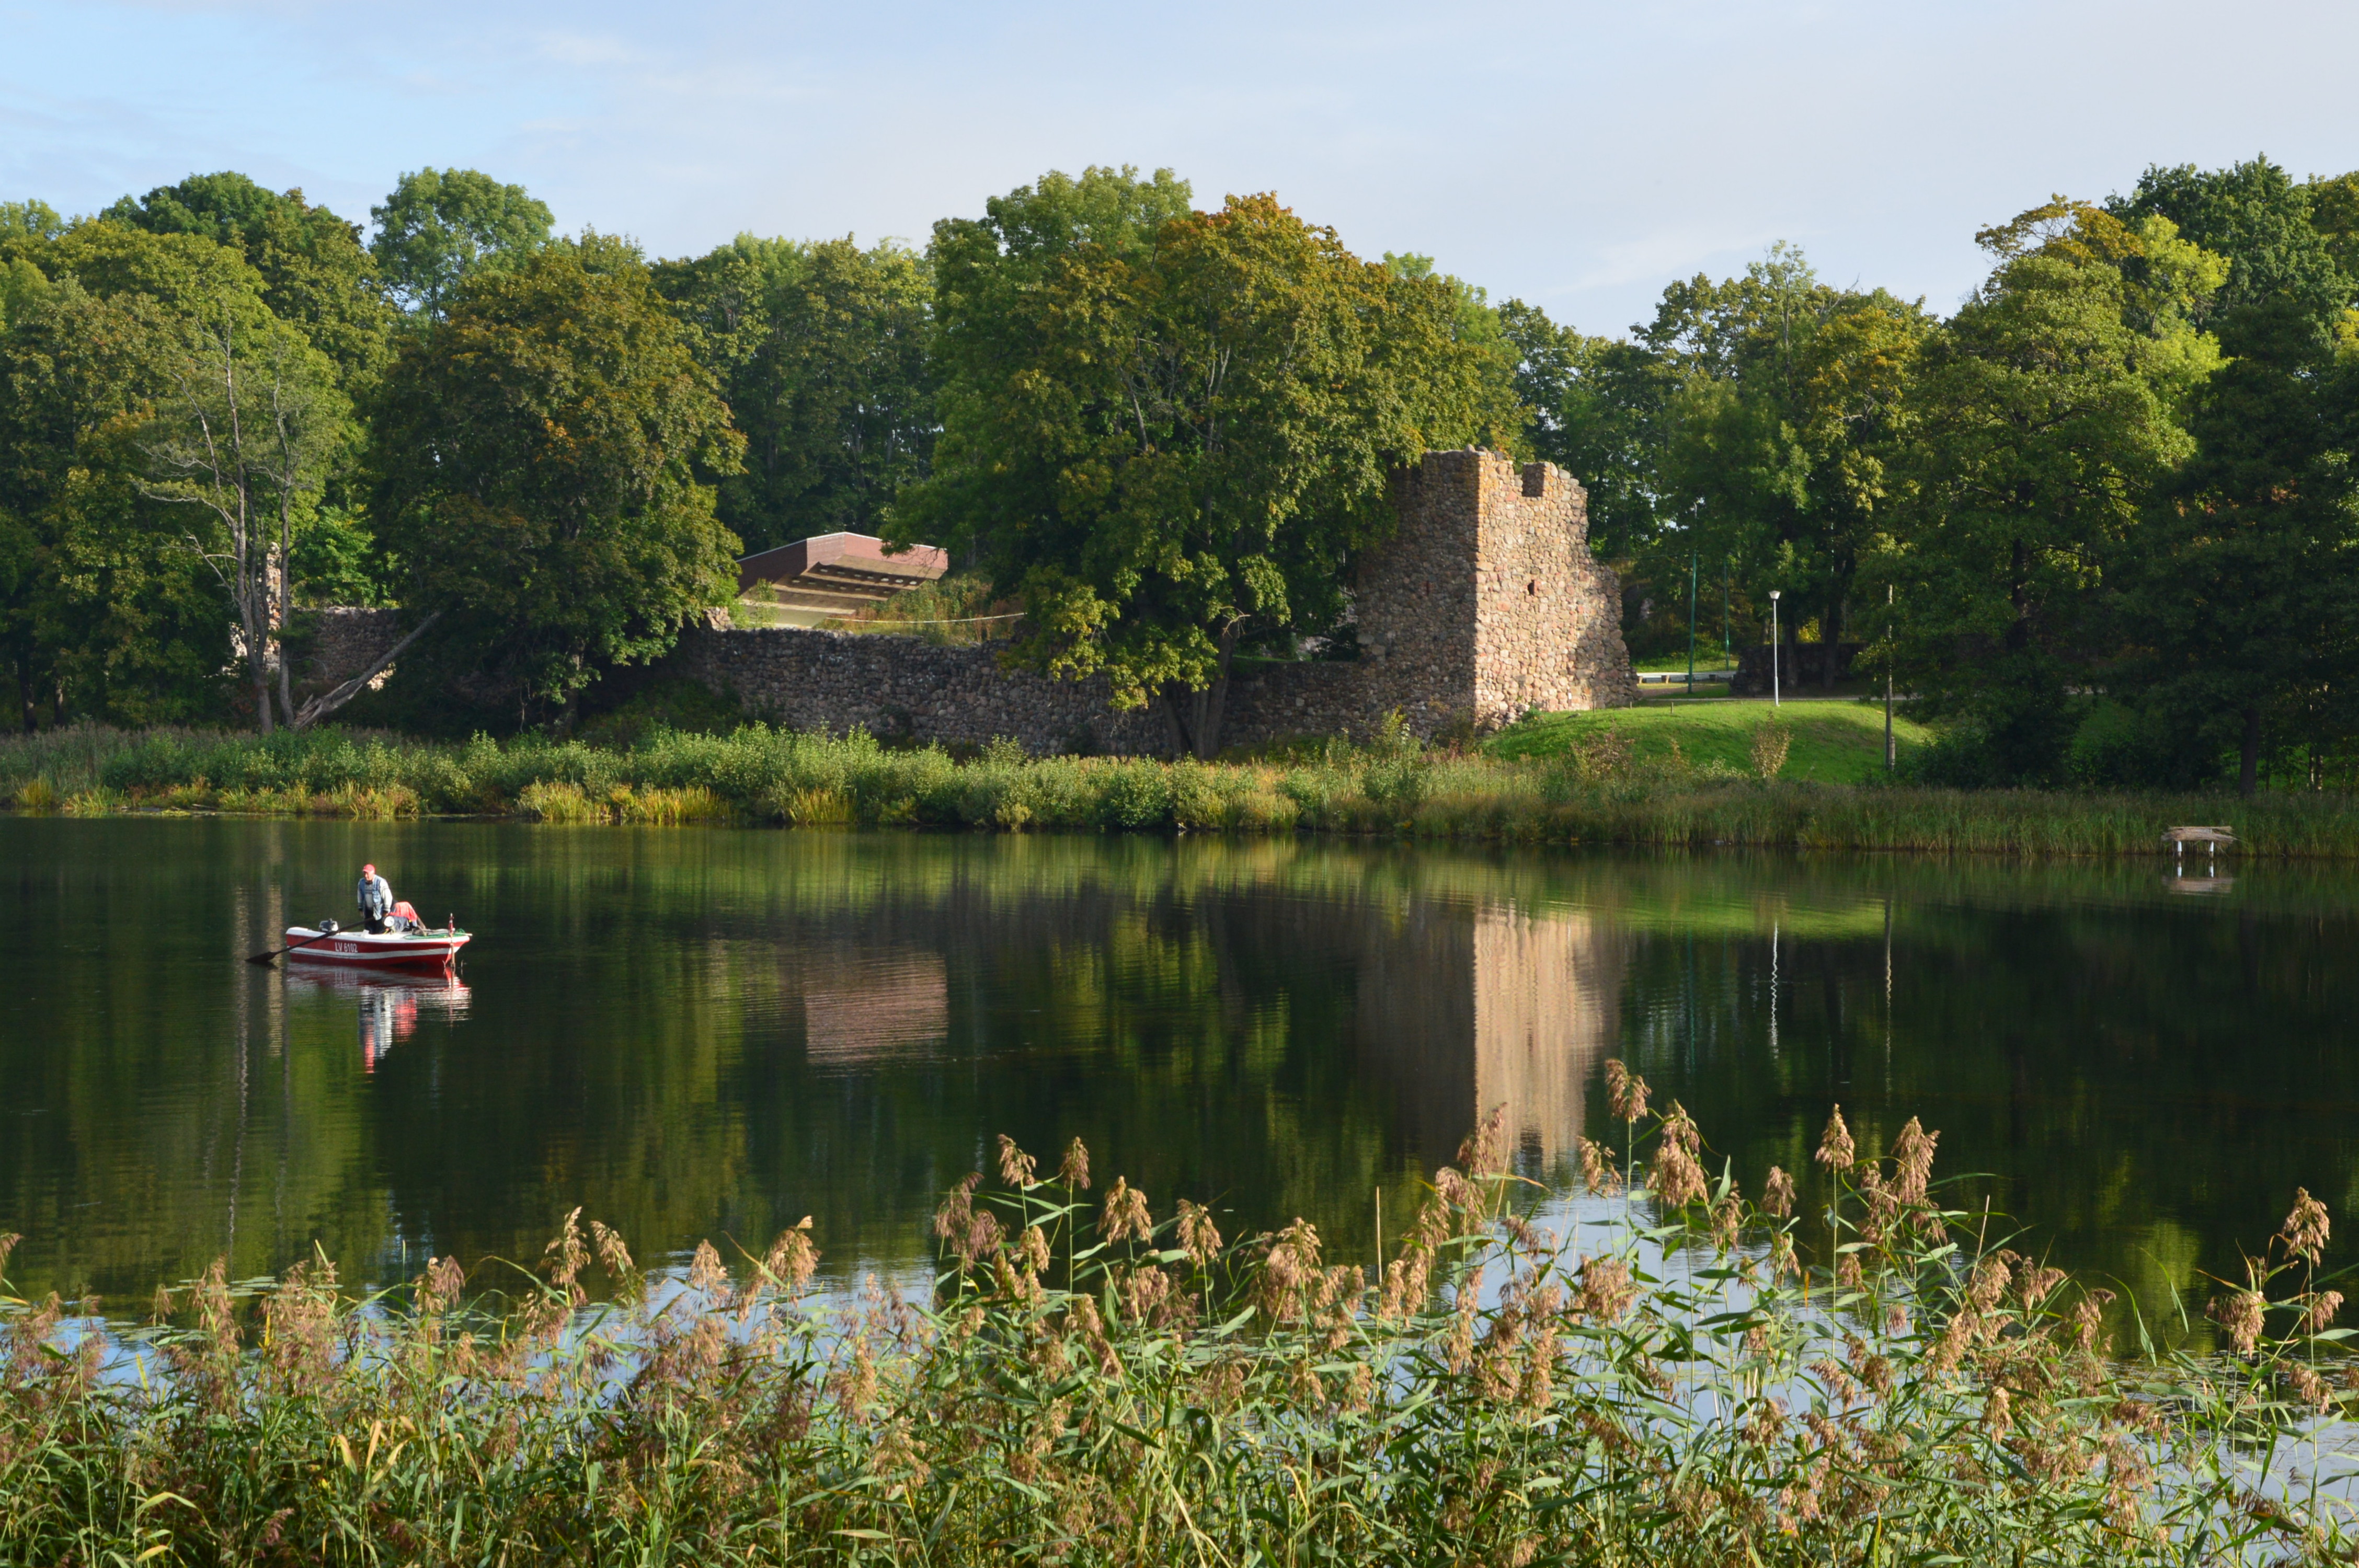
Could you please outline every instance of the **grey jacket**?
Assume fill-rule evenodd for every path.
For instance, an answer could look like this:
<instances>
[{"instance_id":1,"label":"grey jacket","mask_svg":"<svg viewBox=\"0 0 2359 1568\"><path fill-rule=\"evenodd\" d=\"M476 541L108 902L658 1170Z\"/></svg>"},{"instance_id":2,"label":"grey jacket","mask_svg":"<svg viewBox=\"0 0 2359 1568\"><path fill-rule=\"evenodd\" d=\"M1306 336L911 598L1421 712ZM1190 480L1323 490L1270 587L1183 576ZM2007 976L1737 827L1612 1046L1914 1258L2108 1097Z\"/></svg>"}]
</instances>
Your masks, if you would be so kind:
<instances>
[{"instance_id":1,"label":"grey jacket","mask_svg":"<svg viewBox=\"0 0 2359 1568\"><path fill-rule=\"evenodd\" d=\"M389 915L396 901L390 884L381 876L361 878L357 885L357 903L363 914L374 919Z\"/></svg>"}]
</instances>

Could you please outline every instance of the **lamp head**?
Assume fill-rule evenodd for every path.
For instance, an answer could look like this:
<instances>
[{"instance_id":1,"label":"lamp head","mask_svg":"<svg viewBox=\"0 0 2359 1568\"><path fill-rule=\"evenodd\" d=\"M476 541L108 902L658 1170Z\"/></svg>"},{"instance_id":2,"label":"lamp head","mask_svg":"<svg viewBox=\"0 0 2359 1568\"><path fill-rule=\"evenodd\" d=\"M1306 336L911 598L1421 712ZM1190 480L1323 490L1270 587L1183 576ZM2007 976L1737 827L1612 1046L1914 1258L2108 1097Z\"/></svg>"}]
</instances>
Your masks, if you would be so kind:
<instances>
[{"instance_id":1,"label":"lamp head","mask_svg":"<svg viewBox=\"0 0 2359 1568\"><path fill-rule=\"evenodd\" d=\"M1773 602L1777 600L1781 595L1781 590L1769 590L1768 597Z\"/></svg>"}]
</instances>

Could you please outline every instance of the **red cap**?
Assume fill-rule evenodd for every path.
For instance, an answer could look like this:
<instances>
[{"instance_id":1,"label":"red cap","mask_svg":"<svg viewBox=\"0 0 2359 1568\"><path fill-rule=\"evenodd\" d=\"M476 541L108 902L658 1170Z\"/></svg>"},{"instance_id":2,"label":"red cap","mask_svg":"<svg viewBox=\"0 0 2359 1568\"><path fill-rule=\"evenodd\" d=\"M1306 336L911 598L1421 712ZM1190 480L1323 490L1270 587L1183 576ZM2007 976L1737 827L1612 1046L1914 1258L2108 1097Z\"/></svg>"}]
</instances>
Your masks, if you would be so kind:
<instances>
[{"instance_id":1,"label":"red cap","mask_svg":"<svg viewBox=\"0 0 2359 1568\"><path fill-rule=\"evenodd\" d=\"M362 870L364 876L375 875L376 869L372 862L371 864L364 864Z\"/></svg>"}]
</instances>

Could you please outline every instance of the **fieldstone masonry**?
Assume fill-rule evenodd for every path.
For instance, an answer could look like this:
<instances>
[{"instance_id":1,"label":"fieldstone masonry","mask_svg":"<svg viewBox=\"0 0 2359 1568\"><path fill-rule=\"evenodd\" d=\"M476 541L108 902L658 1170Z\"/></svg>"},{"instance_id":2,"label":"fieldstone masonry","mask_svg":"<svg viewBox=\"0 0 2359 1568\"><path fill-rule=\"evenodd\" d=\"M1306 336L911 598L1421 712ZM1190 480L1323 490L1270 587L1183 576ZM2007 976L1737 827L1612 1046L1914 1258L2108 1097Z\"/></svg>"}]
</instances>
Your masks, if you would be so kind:
<instances>
[{"instance_id":1,"label":"fieldstone masonry","mask_svg":"<svg viewBox=\"0 0 2359 1568\"><path fill-rule=\"evenodd\" d=\"M1621 635L1618 584L1588 553L1585 492L1562 470L1472 449L1430 453L1396 480L1397 534L1363 560L1353 587L1359 659L1236 665L1226 708L1223 744L1254 744L1297 736L1367 735L1396 708L1421 737L1461 723L1493 729L1531 710L1623 706L1636 699L1636 681ZM980 743L1007 736L1035 752L1068 750L1158 754L1169 750L1169 728L1156 710L1113 711L1106 682L1063 683L1000 666L1003 645L950 647L899 634L690 626L669 658L646 672L615 672L618 687L668 676L688 676L791 728L840 733L853 728L922 741ZM400 635L398 611L333 609L317 612L298 668L307 682L332 685L361 671Z\"/></svg>"},{"instance_id":2,"label":"fieldstone masonry","mask_svg":"<svg viewBox=\"0 0 2359 1568\"><path fill-rule=\"evenodd\" d=\"M289 673L291 681L301 689L330 689L363 673L399 641L405 631L400 610L360 607L332 607L299 611L296 635L289 641L295 660ZM390 672L372 685L381 687Z\"/></svg>"},{"instance_id":3,"label":"fieldstone masonry","mask_svg":"<svg viewBox=\"0 0 2359 1568\"><path fill-rule=\"evenodd\" d=\"M1487 730L1535 708L1560 710L1625 705L1636 699L1636 682L1620 631L1618 583L1587 551L1586 492L1563 470L1545 462L1518 466L1497 453L1469 449L1430 453L1397 481L1397 534L1366 560L1356 586L1356 616L1370 693L1381 714L1399 706L1422 732L1465 715Z\"/></svg>"},{"instance_id":4,"label":"fieldstone masonry","mask_svg":"<svg viewBox=\"0 0 2359 1568\"><path fill-rule=\"evenodd\" d=\"M1169 750L1163 720L1152 711L1114 712L1105 681L1063 682L999 665L1006 643L942 647L911 636L781 628L736 630L693 627L684 631L674 652L647 673L649 679L682 675L739 697L746 706L791 729L840 733L861 727L880 737L929 741L982 743L1006 736L1036 753L1063 751L1153 752Z\"/></svg>"},{"instance_id":5,"label":"fieldstone masonry","mask_svg":"<svg viewBox=\"0 0 2359 1568\"><path fill-rule=\"evenodd\" d=\"M1353 588L1360 659L1236 665L1226 708L1223 744L1255 744L1298 735L1366 734L1397 708L1420 736L1465 721L1493 729L1530 710L1624 706L1636 698L1636 680L1620 634L1618 585L1587 551L1585 492L1564 471L1544 462L1518 466L1500 454L1469 449L1430 453L1396 481L1399 531L1364 560ZM1065 683L1000 667L997 647L940 647L912 638L874 633L691 628L658 673L686 674L793 728L841 732L855 726L920 741L981 743L1004 735L1036 752L1071 749L1158 754L1169 749L1167 727L1155 711L1114 712L1104 682Z\"/></svg>"}]
</instances>

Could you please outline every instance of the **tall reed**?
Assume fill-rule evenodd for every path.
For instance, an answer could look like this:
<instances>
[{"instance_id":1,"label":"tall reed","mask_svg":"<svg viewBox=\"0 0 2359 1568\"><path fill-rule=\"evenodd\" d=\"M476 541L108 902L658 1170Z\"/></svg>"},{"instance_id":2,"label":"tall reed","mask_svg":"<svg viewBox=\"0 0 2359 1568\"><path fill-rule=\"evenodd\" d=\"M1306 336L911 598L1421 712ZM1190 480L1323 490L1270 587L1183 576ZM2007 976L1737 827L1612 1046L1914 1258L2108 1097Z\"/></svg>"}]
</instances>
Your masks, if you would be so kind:
<instances>
[{"instance_id":1,"label":"tall reed","mask_svg":"<svg viewBox=\"0 0 2359 1568\"><path fill-rule=\"evenodd\" d=\"M1678 1105L1650 1115L1644 1083L1616 1075L1621 1149L1583 1142L1584 1223L1557 1237L1505 1167L1495 1116L1443 1171L1382 1274L1330 1257L1312 1226L1224 1239L1212 1211L1184 1200L1161 1216L1123 1179L1101 1190L1077 1141L1052 1175L1004 1138L995 1171L953 1187L934 1221L942 1271L932 1301L912 1303L875 1284L832 1306L810 1289L818 1258L808 1220L732 1268L708 1242L680 1271L649 1277L612 1231L570 1215L532 1277L439 1259L402 1288L353 1302L321 1259L251 1292L212 1272L158 1299L164 1325L109 1342L49 1303L9 1303L0 1400L0 1560L30 1563L1583 1563L1691 1565L2219 1563L2345 1561L2355 1538L2315 1461L2349 1438L2339 1298L2320 1277L2328 1218L2305 1194L2261 1260L2214 1307L2230 1348L2201 1357L2104 1343L2103 1297L2000 1244L1984 1216L1944 1207L1931 1174L1936 1137L1911 1121L1882 1156L1854 1149L1837 1112L1820 1152L1824 1202L1806 1216L1790 1174L1771 1168L1749 1200Z\"/></svg>"}]
</instances>

